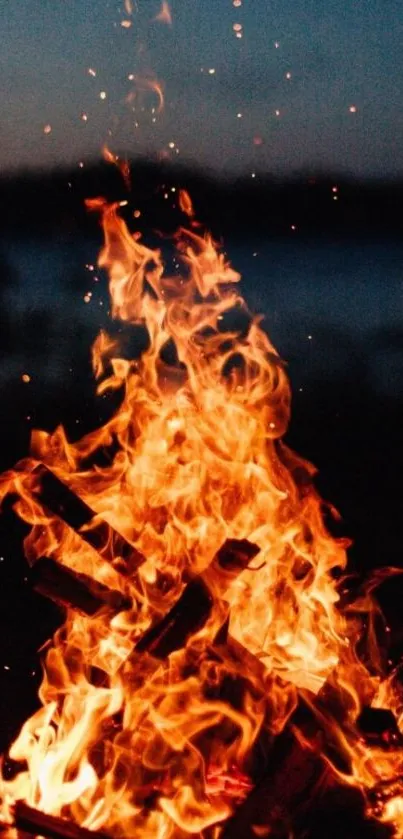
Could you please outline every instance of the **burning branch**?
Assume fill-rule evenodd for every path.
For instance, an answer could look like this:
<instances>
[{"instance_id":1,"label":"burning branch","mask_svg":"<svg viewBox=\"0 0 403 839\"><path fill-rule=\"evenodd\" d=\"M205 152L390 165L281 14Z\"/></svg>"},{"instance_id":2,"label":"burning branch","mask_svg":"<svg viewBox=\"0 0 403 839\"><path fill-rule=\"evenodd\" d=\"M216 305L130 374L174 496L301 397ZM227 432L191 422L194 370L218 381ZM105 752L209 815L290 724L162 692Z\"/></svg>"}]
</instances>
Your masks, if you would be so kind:
<instances>
[{"instance_id":1,"label":"burning branch","mask_svg":"<svg viewBox=\"0 0 403 839\"><path fill-rule=\"evenodd\" d=\"M221 593L225 593L225 589L231 579L237 574L244 570L248 562L259 553L259 548L246 540L238 540L232 539L226 541L220 549L208 570L203 574L188 583L179 599L165 617L149 629L136 644L135 651L139 653L147 651L156 658L165 659L178 648L185 647L187 639L206 623L214 602L214 589L221 586Z\"/></svg>"},{"instance_id":2,"label":"burning branch","mask_svg":"<svg viewBox=\"0 0 403 839\"><path fill-rule=\"evenodd\" d=\"M51 511L79 534L81 538L97 550L104 559L111 561L119 556L127 562L131 573L144 562L144 557L119 533L112 528L110 524L99 518L89 506L48 468L43 464L39 464L31 474L34 479L38 477L38 483L34 482L32 492L43 508Z\"/></svg>"},{"instance_id":3,"label":"burning branch","mask_svg":"<svg viewBox=\"0 0 403 839\"><path fill-rule=\"evenodd\" d=\"M8 830L13 827L20 831L33 837L41 836L47 839L111 839L107 835L102 832L89 830L79 826L68 820L50 815L29 806L22 801L17 801L13 809L14 821L12 825L4 825L0 826L0 830Z\"/></svg>"},{"instance_id":4,"label":"burning branch","mask_svg":"<svg viewBox=\"0 0 403 839\"><path fill-rule=\"evenodd\" d=\"M89 616L93 616L102 609L115 614L121 611L129 610L132 606L132 599L116 590L110 589L84 574L76 572L47 557L43 557L36 561L31 571L31 582L35 591L63 606L75 609Z\"/></svg>"}]
</instances>

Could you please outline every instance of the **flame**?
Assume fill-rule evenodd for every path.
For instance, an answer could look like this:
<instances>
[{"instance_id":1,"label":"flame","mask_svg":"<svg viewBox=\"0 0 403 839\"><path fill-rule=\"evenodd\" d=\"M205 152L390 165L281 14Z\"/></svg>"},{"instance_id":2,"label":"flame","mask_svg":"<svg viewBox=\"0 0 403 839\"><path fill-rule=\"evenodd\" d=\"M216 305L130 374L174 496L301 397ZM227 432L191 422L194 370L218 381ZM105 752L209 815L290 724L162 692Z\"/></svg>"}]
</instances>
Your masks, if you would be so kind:
<instances>
[{"instance_id":1,"label":"flame","mask_svg":"<svg viewBox=\"0 0 403 839\"><path fill-rule=\"evenodd\" d=\"M155 111L156 113L160 113L164 107L164 96L162 83L156 79L144 76L140 76L133 74L129 74L129 80L135 82L135 89L129 93L126 98L126 104L132 104L139 97L150 91L157 97L157 103Z\"/></svg>"},{"instance_id":2,"label":"flame","mask_svg":"<svg viewBox=\"0 0 403 839\"><path fill-rule=\"evenodd\" d=\"M103 156L105 161L114 165L118 168L121 173L123 179L127 189L130 189L131 185L130 167L127 160L123 160L117 155L110 151L107 145L105 144L102 150Z\"/></svg>"},{"instance_id":3,"label":"flame","mask_svg":"<svg viewBox=\"0 0 403 839\"><path fill-rule=\"evenodd\" d=\"M169 4L166 0L162 0L160 12L155 16L154 20L168 25L172 25L172 16Z\"/></svg>"},{"instance_id":4,"label":"flame","mask_svg":"<svg viewBox=\"0 0 403 839\"><path fill-rule=\"evenodd\" d=\"M67 817L87 828L144 839L175 839L223 824L252 786L253 748L264 731L273 737L284 729L302 697L350 769L340 770L324 746L323 755L336 776L377 795L368 809L403 833L403 798L396 780L402 772L402 753L392 736L387 748L362 736L357 721L363 707L392 709L403 734L403 703L396 676L383 677L370 616L375 614L370 589L348 609L342 609L337 575L345 571L347 542L330 537L324 523L324 505L313 485L314 468L289 450L282 441L290 415L290 390L283 363L238 291L239 277L209 235L180 229L175 240L184 268L181 276L166 276L160 251L146 247L129 231L120 213L121 205L92 198L87 207L101 216L105 239L98 263L109 275L112 317L147 333L148 346L137 359L127 360L117 340L101 332L93 348L93 365L100 395L115 389L121 394L120 407L104 426L72 444L62 428L32 434L31 457L1 479L0 498L15 492L17 514L32 526L24 550L31 565L44 555L129 597L132 607L112 616L105 609L90 617L71 609L45 653L40 709L27 721L10 749L10 758L23 764L12 780L1 780L2 816L9 820L12 802L21 799L47 813ZM140 638L172 608L190 581L203 580L213 603L208 617L166 658L139 649ZM43 463L95 513L92 521L77 531L40 502L36 464ZM234 573L217 570L215 558L227 539L250 540L258 554ZM107 535L97 550L86 536L101 524L113 529L145 561L137 563L111 551ZM192 219L194 206L185 191L180 192L180 208ZM356 650L365 642L364 621L371 663L366 666ZM300 742L312 749L309 733L299 731ZM109 452L108 465L96 465L100 452ZM119 160L105 148L105 158L116 164Z\"/></svg>"},{"instance_id":5,"label":"flame","mask_svg":"<svg viewBox=\"0 0 403 839\"><path fill-rule=\"evenodd\" d=\"M179 206L183 213L184 213L190 218L194 218L194 211L192 201L189 194L184 188L179 191Z\"/></svg>"}]
</instances>

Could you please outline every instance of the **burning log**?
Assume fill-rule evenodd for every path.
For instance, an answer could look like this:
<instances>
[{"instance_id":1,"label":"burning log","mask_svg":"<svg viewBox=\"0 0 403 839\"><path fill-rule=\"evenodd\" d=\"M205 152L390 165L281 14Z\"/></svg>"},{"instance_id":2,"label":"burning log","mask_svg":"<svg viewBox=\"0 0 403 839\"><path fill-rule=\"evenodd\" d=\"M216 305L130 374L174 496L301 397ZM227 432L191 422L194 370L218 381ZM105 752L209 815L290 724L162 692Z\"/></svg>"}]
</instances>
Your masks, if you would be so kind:
<instances>
[{"instance_id":1,"label":"burning log","mask_svg":"<svg viewBox=\"0 0 403 839\"><path fill-rule=\"evenodd\" d=\"M93 616L103 608L115 614L121 611L129 610L132 606L131 598L116 590L112 590L84 574L76 572L48 557L43 557L36 562L31 571L31 580L34 590L52 600L61 606L73 608L89 616Z\"/></svg>"},{"instance_id":2,"label":"burning log","mask_svg":"<svg viewBox=\"0 0 403 839\"><path fill-rule=\"evenodd\" d=\"M74 492L49 469L43 464L39 464L31 474L39 479L38 484L31 490L42 506L61 519L70 527L79 532L80 537L98 551L104 559L111 561L118 556L125 560L131 573L143 563L144 557L121 534L116 531L105 521L97 520L94 511Z\"/></svg>"},{"instance_id":3,"label":"burning log","mask_svg":"<svg viewBox=\"0 0 403 839\"><path fill-rule=\"evenodd\" d=\"M72 822L59 817L51 816L29 806L22 801L17 801L14 807L14 823L13 825L17 830L34 837L39 835L48 839L110 839L107 835L103 833L86 829L77 825ZM5 830L10 826L4 825Z\"/></svg>"},{"instance_id":4,"label":"burning log","mask_svg":"<svg viewBox=\"0 0 403 839\"><path fill-rule=\"evenodd\" d=\"M173 652L186 644L187 639L201 628L209 617L214 600L213 590L220 588L223 595L232 579L244 569L247 565L259 552L260 548L246 540L227 539L219 550L210 566L204 573L189 582L178 600L166 615L157 623L145 632L134 648L136 653L148 652L154 657L161 660L167 657Z\"/></svg>"}]
</instances>

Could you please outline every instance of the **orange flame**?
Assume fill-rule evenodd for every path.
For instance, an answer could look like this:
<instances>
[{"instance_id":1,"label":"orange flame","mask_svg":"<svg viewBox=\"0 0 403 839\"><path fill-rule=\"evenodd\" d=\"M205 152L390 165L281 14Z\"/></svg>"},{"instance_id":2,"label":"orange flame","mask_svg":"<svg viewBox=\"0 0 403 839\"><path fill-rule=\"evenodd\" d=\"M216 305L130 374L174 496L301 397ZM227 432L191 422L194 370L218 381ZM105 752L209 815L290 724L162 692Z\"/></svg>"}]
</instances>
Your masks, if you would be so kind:
<instances>
[{"instance_id":1,"label":"orange flame","mask_svg":"<svg viewBox=\"0 0 403 839\"><path fill-rule=\"evenodd\" d=\"M140 76L132 74L130 74L129 79L135 83L135 89L128 94L125 101L129 104L133 103L137 98L145 93L150 91L156 95L157 99L156 112L159 113L163 110L164 104L164 96L162 84L161 82L155 79Z\"/></svg>"},{"instance_id":2,"label":"orange flame","mask_svg":"<svg viewBox=\"0 0 403 839\"><path fill-rule=\"evenodd\" d=\"M256 318L251 316L236 287L240 278L208 235L180 229L176 244L184 266L183 276L166 276L160 252L141 245L119 215L119 205L93 198L88 208L101 214L105 240L98 263L108 271L113 318L147 330L148 346L135 361L123 357L118 341L101 332L92 350L99 395L116 388L121 394L121 406L103 427L70 444L62 428L32 434L31 457L1 479L0 499L10 492L18 494L17 513L33 527L24 544L29 563L50 555L60 563L130 597L133 608L112 616L105 609L91 617L70 609L45 656L40 710L26 722L10 751L11 758L26 764L13 780L2 779L2 818L10 818L10 804L20 798L50 814L65 816L86 827L144 839L177 839L223 823L250 788L251 752L261 732L280 733L302 696L351 768L342 774L324 749L326 760L343 780L371 791L381 786L383 798L377 798L377 815L403 831L403 798L395 780L402 772L402 752L393 742L388 750L363 739L356 722L363 706L391 708L403 729L403 702L395 678L381 678L373 632L368 631L371 668L365 667L356 653L357 639L363 640L363 619L375 612L370 591L343 614L335 572L346 568L345 542L332 538L325 528L322 502L312 484L314 469L281 443L289 419L290 393L284 366ZM135 644L177 601L188 581L203 579L212 600L211 613L167 659L139 652ZM35 466L42 461L93 510L94 519L77 532L40 502ZM214 559L226 539L248 540L257 546L258 555L235 575L217 570ZM111 552L107 537L97 550L83 537L105 522L145 559L139 566ZM182 190L179 206L193 217L190 197ZM96 465L97 452L109 450L109 465ZM227 684L239 685L235 702ZM118 159L105 148L105 157L115 163ZM229 642L218 639L229 629Z\"/></svg>"},{"instance_id":3,"label":"orange flame","mask_svg":"<svg viewBox=\"0 0 403 839\"><path fill-rule=\"evenodd\" d=\"M168 25L172 25L172 17L170 8L169 4L166 0L162 0L161 9L159 13L155 16L154 20Z\"/></svg>"},{"instance_id":4,"label":"orange flame","mask_svg":"<svg viewBox=\"0 0 403 839\"><path fill-rule=\"evenodd\" d=\"M192 202L189 194L186 190L182 189L179 192L179 206L183 213L184 213L190 218L194 218L194 211Z\"/></svg>"},{"instance_id":5,"label":"orange flame","mask_svg":"<svg viewBox=\"0 0 403 839\"><path fill-rule=\"evenodd\" d=\"M106 162L110 163L116 166L120 171L127 189L130 189L131 185L130 167L127 160L123 160L117 155L111 152L106 144L105 144L102 150L103 156Z\"/></svg>"}]
</instances>

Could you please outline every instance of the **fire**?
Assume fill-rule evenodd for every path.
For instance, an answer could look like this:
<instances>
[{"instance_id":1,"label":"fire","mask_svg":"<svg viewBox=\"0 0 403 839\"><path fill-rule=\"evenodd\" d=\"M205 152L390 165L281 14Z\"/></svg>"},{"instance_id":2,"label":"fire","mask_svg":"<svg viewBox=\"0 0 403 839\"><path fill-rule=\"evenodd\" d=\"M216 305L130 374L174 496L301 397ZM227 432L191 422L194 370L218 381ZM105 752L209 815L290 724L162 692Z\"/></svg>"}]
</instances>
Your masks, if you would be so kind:
<instances>
[{"instance_id":1,"label":"fire","mask_svg":"<svg viewBox=\"0 0 403 839\"><path fill-rule=\"evenodd\" d=\"M185 189L181 189L179 193L179 205L182 212L186 214L190 218L194 218L194 213L193 204L189 194Z\"/></svg>"},{"instance_id":2,"label":"fire","mask_svg":"<svg viewBox=\"0 0 403 839\"><path fill-rule=\"evenodd\" d=\"M127 360L117 340L101 332L93 348L93 365L100 395L115 389L121 394L121 406L106 424L75 443L68 442L63 428L33 433L30 457L1 479L1 497L16 493L16 513L33 527L25 542L26 557L38 574L43 556L55 561L41 566L52 574L63 568L64 606L80 594L81 607L68 606L65 621L45 653L40 709L24 725L8 754L19 763L15 778L1 781L2 819L12 821L15 801L111 835L178 839L189 834L214 836L253 786L253 750L263 732L272 739L284 730L302 700L350 767L340 771L324 744L320 749L333 774L348 783L379 794L371 810L403 831L403 798L396 782L402 771L402 752L393 736L386 749L361 734L357 721L364 707L392 709L403 731L403 704L396 677L382 678L373 632L367 631L371 665L364 665L356 650L365 641L364 625L375 613L370 591L342 610L338 578L346 566L346 543L330 536L324 522L324 505L313 485L314 468L290 451L282 441L289 420L290 389L283 363L238 291L239 277L209 235L181 228L175 240L183 266L182 276L166 276L160 251L147 248L129 230L121 216L122 206L97 199L88 202L89 209L101 215L105 239L98 263L109 275L112 317L146 332L148 345L137 360ZM316 748L310 733L296 727L299 742L308 749ZM182 190L179 205L193 219L191 198ZM55 588L49 576L43 590Z\"/></svg>"},{"instance_id":3,"label":"fire","mask_svg":"<svg viewBox=\"0 0 403 839\"><path fill-rule=\"evenodd\" d=\"M102 150L103 156L105 161L114 165L118 168L121 173L122 177L127 188L130 189L131 184L130 169L129 164L127 160L123 160L117 155L112 152L111 151L106 144L105 144Z\"/></svg>"},{"instance_id":4,"label":"fire","mask_svg":"<svg viewBox=\"0 0 403 839\"><path fill-rule=\"evenodd\" d=\"M128 105L138 100L142 101L142 97L147 93L151 92L155 96L157 104L156 103L155 112L159 113L163 110L164 104L164 96L162 83L154 78L144 76L140 76L130 73L128 77L129 81L134 82L134 88L127 96L125 101Z\"/></svg>"},{"instance_id":5,"label":"fire","mask_svg":"<svg viewBox=\"0 0 403 839\"><path fill-rule=\"evenodd\" d=\"M154 20L168 25L172 25L172 16L169 4L166 0L162 0L161 8L159 13L155 16Z\"/></svg>"}]
</instances>

